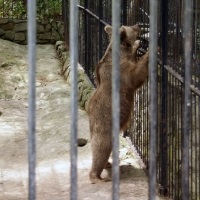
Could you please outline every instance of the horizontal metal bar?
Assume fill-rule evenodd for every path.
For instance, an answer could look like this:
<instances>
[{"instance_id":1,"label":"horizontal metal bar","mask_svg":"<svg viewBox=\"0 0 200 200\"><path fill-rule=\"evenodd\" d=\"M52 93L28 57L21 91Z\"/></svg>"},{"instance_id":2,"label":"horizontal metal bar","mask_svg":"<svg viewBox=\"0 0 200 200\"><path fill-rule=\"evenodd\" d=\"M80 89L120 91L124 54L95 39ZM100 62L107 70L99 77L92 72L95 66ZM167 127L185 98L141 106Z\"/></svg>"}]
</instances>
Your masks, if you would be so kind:
<instances>
[{"instance_id":1,"label":"horizontal metal bar","mask_svg":"<svg viewBox=\"0 0 200 200\"><path fill-rule=\"evenodd\" d=\"M92 12L86 8L82 6L78 5L78 8L81 9L85 11L90 15L96 19L101 23L106 26L106 25L110 25L103 20L99 18L101 17L99 17Z\"/></svg>"},{"instance_id":2,"label":"horizontal metal bar","mask_svg":"<svg viewBox=\"0 0 200 200\"><path fill-rule=\"evenodd\" d=\"M184 78L180 75L168 65L164 65L164 66L168 72L176 78L182 83L184 83ZM190 84L190 90L196 94L200 97L200 90L196 87L194 85Z\"/></svg>"}]
</instances>

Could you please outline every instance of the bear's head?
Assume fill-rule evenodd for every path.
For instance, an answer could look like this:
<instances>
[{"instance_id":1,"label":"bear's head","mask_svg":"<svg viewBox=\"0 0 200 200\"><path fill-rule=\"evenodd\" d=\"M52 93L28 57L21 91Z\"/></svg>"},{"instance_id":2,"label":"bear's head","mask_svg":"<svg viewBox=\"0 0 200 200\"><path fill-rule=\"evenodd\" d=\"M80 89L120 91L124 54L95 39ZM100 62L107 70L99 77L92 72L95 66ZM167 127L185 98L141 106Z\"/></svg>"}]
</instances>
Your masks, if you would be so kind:
<instances>
[{"instance_id":1,"label":"bear's head","mask_svg":"<svg viewBox=\"0 0 200 200\"><path fill-rule=\"evenodd\" d=\"M120 31L120 40L122 45L123 43L127 45L133 46L134 43L137 39L139 35L141 30L138 25L137 23L136 25L132 26L121 26ZM109 37L111 41L112 33L112 27L108 25L106 26L105 27L105 31L109 36Z\"/></svg>"}]
</instances>

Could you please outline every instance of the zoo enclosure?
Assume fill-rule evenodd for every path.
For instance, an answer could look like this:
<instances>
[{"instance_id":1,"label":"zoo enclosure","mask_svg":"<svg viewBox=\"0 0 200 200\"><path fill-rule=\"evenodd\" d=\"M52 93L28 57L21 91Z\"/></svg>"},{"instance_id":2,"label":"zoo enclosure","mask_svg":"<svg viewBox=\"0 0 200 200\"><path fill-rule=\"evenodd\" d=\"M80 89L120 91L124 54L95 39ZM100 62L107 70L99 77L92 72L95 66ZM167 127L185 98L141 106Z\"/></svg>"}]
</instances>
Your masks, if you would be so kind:
<instances>
[{"instance_id":1,"label":"zoo enclosure","mask_svg":"<svg viewBox=\"0 0 200 200\"><path fill-rule=\"evenodd\" d=\"M159 24L159 36L158 45L160 49L157 75L158 81L158 88L157 101L152 103L158 107L158 128L157 126L158 139L156 144L157 150L157 158L158 162L157 167L157 178L161 194L170 196L174 199L199 199L200 188L199 179L200 170L199 145L199 118L200 110L199 105L200 101L199 93L200 87L199 78L200 72L199 49L200 35L199 31L200 27L199 15L200 6L197 0L193 1L193 30L192 34L193 48L193 54L183 55L184 50L191 50L183 47L182 43L187 34L184 35L185 22L183 19L183 1L178 1L166 0L164 1L159 1L159 8L158 13L160 21ZM80 43L79 48L80 61L92 81L94 81L93 73L95 65L103 54L108 43L108 40L103 30L104 25L111 22L111 1L100 1L84 0L79 6L79 39ZM29 189L30 187L29 199L35 199L35 113L35 47L36 39L35 35L36 27L36 17L35 13L36 5L36 0L32 0L28 2L29 28L29 64L30 68L29 77L29 161ZM147 84L135 93L135 101L133 122L128 133L147 167L149 169L149 122L148 113L149 93ZM122 1L121 20L122 24L134 25L137 21L145 32L141 35L142 47L148 46L149 32L149 6L148 1L136 0ZM182 175L181 170L187 169L187 150L189 154L189 174L186 173L186 186L181 189L181 180L185 180ZM190 63L185 62L186 57L189 61L192 55L192 67L188 68ZM186 137L182 136L188 136L189 148L187 147ZM190 82L191 78L191 83L188 88L186 82ZM189 113L185 105L191 108ZM187 187L187 178L189 178L189 187ZM185 116L187 112L192 115ZM3 0L1 6L7 0ZM191 89L188 94L187 88ZM188 18L185 23L190 22ZM184 3L192 2L188 0ZM15 1L11 1L13 6ZM181 161L186 159L186 163ZM188 191L190 196L187 198ZM63 4L67 5L65 0Z\"/></svg>"},{"instance_id":2,"label":"zoo enclosure","mask_svg":"<svg viewBox=\"0 0 200 200\"><path fill-rule=\"evenodd\" d=\"M155 103L158 109L157 116L158 121L157 130L157 140L156 144L157 152L157 181L160 194L175 199L188 199L195 200L200 198L200 158L199 149L200 139L199 135L200 123L200 55L200 4L197 0L191 1L180 1L164 0L158 2L158 44L157 101ZM104 53L109 41L107 36L103 29L105 25L111 24L112 20L111 7L111 1L100 1L84 0L78 5L79 11L79 60L93 83L95 84L94 70L96 65ZM150 135L149 131L150 127L149 122L149 96L150 94L148 82L134 94L134 104L132 121L127 134L136 148L148 170L149 168L149 145ZM133 25L138 23L142 30L141 37L141 48L138 54L144 53L148 46L149 36L149 26L150 16L149 5L150 1L136 0L121 1L121 24L126 25ZM184 19L184 6L188 6L192 2L192 33L188 39L187 35L189 29L187 23L191 22L190 18ZM192 54L188 53L186 57L185 52L190 51L189 46L184 46L184 39L192 42ZM184 178L182 174L184 170L188 174ZM191 68L187 61L187 59L190 63L190 55L192 62ZM186 188L182 187L184 180L186 183ZM189 163L187 161L188 157Z\"/></svg>"}]
</instances>

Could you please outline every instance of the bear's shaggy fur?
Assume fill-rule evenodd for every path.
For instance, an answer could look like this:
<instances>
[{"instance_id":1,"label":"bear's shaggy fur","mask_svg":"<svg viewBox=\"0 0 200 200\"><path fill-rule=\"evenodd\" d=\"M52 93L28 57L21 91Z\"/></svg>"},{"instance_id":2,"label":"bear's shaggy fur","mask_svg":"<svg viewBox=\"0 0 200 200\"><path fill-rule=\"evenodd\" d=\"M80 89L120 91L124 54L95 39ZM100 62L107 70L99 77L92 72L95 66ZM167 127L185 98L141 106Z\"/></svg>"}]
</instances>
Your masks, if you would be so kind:
<instances>
[{"instance_id":1,"label":"bear's shaggy fur","mask_svg":"<svg viewBox=\"0 0 200 200\"><path fill-rule=\"evenodd\" d=\"M103 57L100 61L96 67L96 75L97 89L91 97L88 104L87 111L89 116L92 157L93 157L91 170L89 175L91 183L95 183L103 181L107 181L107 179L102 179L101 176L103 169L109 165L108 160L111 153L112 147L112 115L111 111L112 107L111 90L112 86L111 82L112 76L112 26L106 26L105 29L109 36L111 41ZM135 56L138 48L140 44L140 41L136 40L140 33L140 29L137 25L129 27L127 26L122 26L120 29L120 127L121 131L126 130L130 117L133 104L133 94L135 90L143 84L146 79L148 75L148 52L139 59Z\"/></svg>"}]
</instances>

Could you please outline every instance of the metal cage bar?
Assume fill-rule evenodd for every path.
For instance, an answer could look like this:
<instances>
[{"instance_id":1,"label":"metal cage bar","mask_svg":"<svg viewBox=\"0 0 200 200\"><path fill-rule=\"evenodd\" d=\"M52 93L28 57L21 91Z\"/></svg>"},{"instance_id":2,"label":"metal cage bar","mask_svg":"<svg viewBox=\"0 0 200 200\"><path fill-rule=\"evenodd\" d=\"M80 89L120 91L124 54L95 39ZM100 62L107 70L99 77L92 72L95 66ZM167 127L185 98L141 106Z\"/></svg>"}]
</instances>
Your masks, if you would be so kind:
<instances>
[{"instance_id":1,"label":"metal cage bar","mask_svg":"<svg viewBox=\"0 0 200 200\"><path fill-rule=\"evenodd\" d=\"M168 27L168 0L163 0L161 3L161 9L162 15L161 28L162 35L161 36L162 59L162 79L161 86L162 96L161 98L162 112L160 113L161 117L160 138L160 167L160 182L162 186L162 190L159 192L163 194L161 195L166 195L167 191L167 160L167 130L167 113L168 109L167 105L168 99L169 98L167 94L168 93L167 89L168 89L167 85L168 75L167 71L164 67L167 63L167 45L168 33L167 35Z\"/></svg>"},{"instance_id":2,"label":"metal cage bar","mask_svg":"<svg viewBox=\"0 0 200 200\"><path fill-rule=\"evenodd\" d=\"M182 200L188 200L189 198L189 136L190 132L191 116L191 92L190 88L191 82L191 77L192 55L192 27L193 5L193 1L184 0L183 9L184 7L184 13L183 17L184 25L183 33L184 39L184 62L185 66L184 73L184 90L183 121L183 131L182 150Z\"/></svg>"},{"instance_id":3,"label":"metal cage bar","mask_svg":"<svg viewBox=\"0 0 200 200\"><path fill-rule=\"evenodd\" d=\"M71 170L71 174L70 181L71 179L70 195L70 199L72 200L76 200L77 198L77 136L78 132L77 128L78 112L77 113L78 105L78 99L77 78L77 73L78 53L78 9L77 4L78 6L78 0L72 0L74 1L70 1L70 56L71 76L71 130L70 151Z\"/></svg>"},{"instance_id":4,"label":"metal cage bar","mask_svg":"<svg viewBox=\"0 0 200 200\"><path fill-rule=\"evenodd\" d=\"M149 171L149 200L154 200L156 195L156 154L157 134L157 52L158 32L158 17L157 19L158 13L158 0L155 0L150 2L150 29L149 36L150 34L149 50L150 48L149 57L149 67L150 87L150 155L149 160L150 158Z\"/></svg>"},{"instance_id":5,"label":"metal cage bar","mask_svg":"<svg viewBox=\"0 0 200 200\"><path fill-rule=\"evenodd\" d=\"M112 199L114 200L118 200L119 198L119 144L120 122L120 93L119 95L120 89L120 48L119 50L120 44L120 34L119 30L120 26L120 0L112 0L112 17L113 15L112 22L113 27L112 30L112 151L113 155L112 176L112 180L113 184L112 191Z\"/></svg>"},{"instance_id":6,"label":"metal cage bar","mask_svg":"<svg viewBox=\"0 0 200 200\"><path fill-rule=\"evenodd\" d=\"M36 77L36 0L29 0L28 3L28 68L29 86L28 91L29 89L28 96L28 105L29 103L28 112L28 147L29 179L29 200L35 200L36 198L36 177L35 173L36 157L36 150L35 146L36 146L35 142L36 138L35 134L36 130L36 91L35 93L36 80L35 75Z\"/></svg>"}]
</instances>

